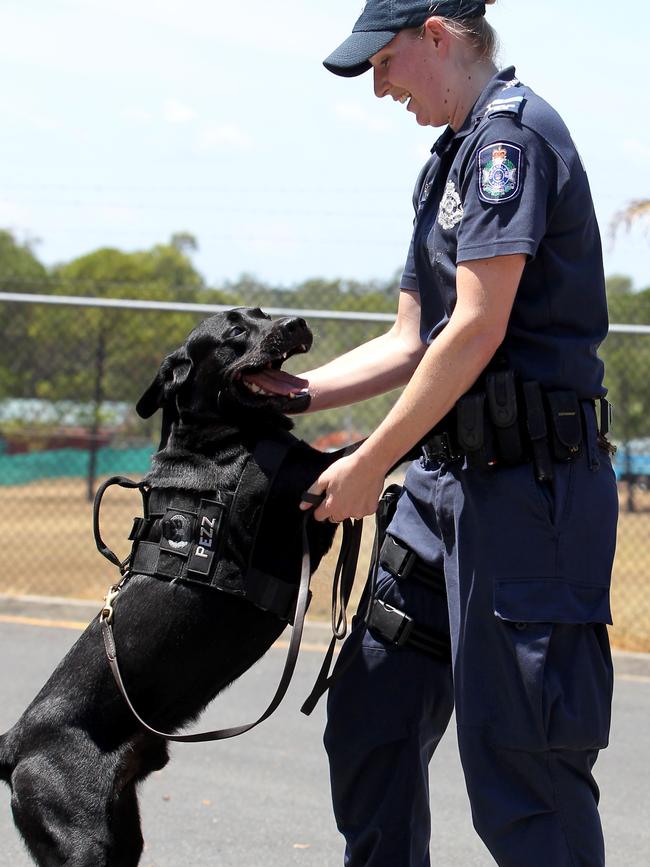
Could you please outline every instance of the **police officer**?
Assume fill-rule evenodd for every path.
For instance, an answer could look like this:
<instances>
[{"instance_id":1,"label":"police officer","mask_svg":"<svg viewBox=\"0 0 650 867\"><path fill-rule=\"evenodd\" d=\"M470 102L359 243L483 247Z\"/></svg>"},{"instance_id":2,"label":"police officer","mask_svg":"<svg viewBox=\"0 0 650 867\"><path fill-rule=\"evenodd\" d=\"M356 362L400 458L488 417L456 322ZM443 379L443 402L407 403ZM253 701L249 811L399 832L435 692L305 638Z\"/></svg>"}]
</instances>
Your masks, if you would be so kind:
<instances>
[{"instance_id":1,"label":"police officer","mask_svg":"<svg viewBox=\"0 0 650 867\"><path fill-rule=\"evenodd\" d=\"M617 494L608 452L602 364L595 351L608 330L601 248L587 177L569 133L559 115L509 68L498 72L493 60L495 36L484 17L486 4L472 0L368 0L351 36L324 62L338 76L355 76L372 69L375 94L405 104L420 125L446 126L416 184L414 233L402 281L396 324L387 334L308 374L313 411L348 403L406 384L400 399L363 446L325 471L310 491L326 495L314 517L336 521L375 512L387 470L416 443L423 442L422 457L411 465L383 547L376 597L370 608L369 627L357 622L350 643L363 631L362 648L354 654L344 647L339 664L348 663L329 695L326 736L336 820L346 839L346 867L425 867L431 863L428 764L455 707L459 746L475 828L501 867L599 867L605 860L593 764L609 733L612 671L605 623L610 623L609 588L615 541Z\"/></svg>"}]
</instances>

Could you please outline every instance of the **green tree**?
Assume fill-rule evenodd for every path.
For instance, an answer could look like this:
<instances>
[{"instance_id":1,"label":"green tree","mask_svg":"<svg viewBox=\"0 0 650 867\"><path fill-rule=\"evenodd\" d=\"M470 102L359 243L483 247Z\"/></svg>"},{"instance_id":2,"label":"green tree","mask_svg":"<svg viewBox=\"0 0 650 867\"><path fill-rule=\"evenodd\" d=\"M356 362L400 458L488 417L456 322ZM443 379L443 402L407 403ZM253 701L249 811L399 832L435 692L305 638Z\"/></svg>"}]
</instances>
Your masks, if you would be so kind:
<instances>
[{"instance_id":1,"label":"green tree","mask_svg":"<svg viewBox=\"0 0 650 867\"><path fill-rule=\"evenodd\" d=\"M25 340L33 310L31 305L15 302L3 302L0 306L0 320L2 324L2 338L0 342L0 400L19 389L25 367L29 362L32 351ZM32 245L28 242L19 242L10 231L0 230L0 291L15 293L41 293L49 291L48 276L46 269L37 258Z\"/></svg>"},{"instance_id":2,"label":"green tree","mask_svg":"<svg viewBox=\"0 0 650 867\"><path fill-rule=\"evenodd\" d=\"M163 356L177 347L200 317L184 313L82 306L36 305L30 321L26 341L33 351L23 379L22 394L52 401L69 401L76 407L77 417L87 427L90 447L88 497L93 495L100 428L107 420L111 402L135 402L154 375ZM203 280L179 245L166 244L144 251L127 253L114 249L100 249L54 269L51 275L51 291L55 294L100 298L195 302L205 301L206 289ZM220 297L212 291L210 299L220 304Z\"/></svg>"}]
</instances>

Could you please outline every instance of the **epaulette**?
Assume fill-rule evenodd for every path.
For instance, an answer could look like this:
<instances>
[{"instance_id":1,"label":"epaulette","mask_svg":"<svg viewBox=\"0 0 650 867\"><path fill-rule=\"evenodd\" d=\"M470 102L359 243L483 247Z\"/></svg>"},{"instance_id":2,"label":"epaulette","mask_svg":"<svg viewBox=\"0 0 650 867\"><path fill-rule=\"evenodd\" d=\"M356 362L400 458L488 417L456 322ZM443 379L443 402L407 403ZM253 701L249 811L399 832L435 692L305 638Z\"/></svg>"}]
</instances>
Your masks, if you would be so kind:
<instances>
[{"instance_id":1,"label":"epaulette","mask_svg":"<svg viewBox=\"0 0 650 867\"><path fill-rule=\"evenodd\" d=\"M527 99L521 92L519 82L515 80L507 85L501 92L498 98L495 99L486 107L484 117L489 117L501 115L519 116Z\"/></svg>"}]
</instances>

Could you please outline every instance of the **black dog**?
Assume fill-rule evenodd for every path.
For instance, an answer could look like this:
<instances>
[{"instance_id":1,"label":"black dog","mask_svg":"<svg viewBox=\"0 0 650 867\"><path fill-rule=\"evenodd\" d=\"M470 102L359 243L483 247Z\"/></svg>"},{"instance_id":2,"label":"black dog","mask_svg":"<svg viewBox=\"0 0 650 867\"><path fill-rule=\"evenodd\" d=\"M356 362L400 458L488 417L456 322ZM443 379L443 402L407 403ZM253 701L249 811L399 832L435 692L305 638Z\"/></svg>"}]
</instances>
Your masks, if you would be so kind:
<instances>
[{"instance_id":1,"label":"black dog","mask_svg":"<svg viewBox=\"0 0 650 867\"><path fill-rule=\"evenodd\" d=\"M40 866L125 867L138 864L143 845L135 785L168 761L167 742L146 732L131 715L111 676L96 618L77 641L15 726L0 739L0 777L11 784L13 816L32 856ZM147 480L153 491L172 488L190 492L235 487L244 465L261 438L288 437L291 424L284 412L304 409L309 400L300 380L279 370L285 358L311 348L312 335L302 318L272 320L258 309L239 309L209 317L190 334L184 346L165 359L157 376L138 404L138 412L147 418L159 408L164 410L163 441ZM115 602L114 633L124 680L134 705L145 720L161 731L176 731L194 719L217 694L259 659L282 632L287 622L240 596L182 581L169 581L133 571ZM258 527L251 567L296 582L300 565L302 520L300 496L337 455L320 453L297 439L281 468ZM332 543L335 526L308 519L312 570ZM162 519L154 523L160 539Z\"/></svg>"}]
</instances>

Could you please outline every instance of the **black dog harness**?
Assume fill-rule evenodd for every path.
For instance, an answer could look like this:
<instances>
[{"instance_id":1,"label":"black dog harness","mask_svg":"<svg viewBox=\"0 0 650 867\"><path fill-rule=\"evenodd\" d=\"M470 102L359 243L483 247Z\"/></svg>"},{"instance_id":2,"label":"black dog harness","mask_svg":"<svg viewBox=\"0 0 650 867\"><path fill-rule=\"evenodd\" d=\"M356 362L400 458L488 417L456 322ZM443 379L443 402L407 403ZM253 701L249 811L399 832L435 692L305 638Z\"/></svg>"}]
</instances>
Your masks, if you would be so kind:
<instances>
[{"instance_id":1,"label":"black dog harness","mask_svg":"<svg viewBox=\"0 0 650 867\"><path fill-rule=\"evenodd\" d=\"M245 598L260 608L273 613L284 620L290 620L298 591L295 581L259 570L252 565L258 529L261 523L267 499L279 470L293 444L287 440L262 440L247 461L235 489L200 492L167 488L143 489L144 517L135 519L130 538L134 542L129 564L130 572L169 580L196 583Z\"/></svg>"},{"instance_id":2,"label":"black dog harness","mask_svg":"<svg viewBox=\"0 0 650 867\"><path fill-rule=\"evenodd\" d=\"M177 742L197 742L230 738L248 731L269 717L285 695L295 668L310 596L311 562L307 532L308 512L303 516L301 564L296 563L296 575L283 578L261 571L252 565L257 535L268 498L279 470L289 451L298 441L289 436L281 439L260 441L246 463L234 490L196 492L171 488L156 488L122 477L113 477L104 482L97 491L94 506L94 533L98 551L121 570L123 580L109 591L99 618L107 657L117 686L130 709L142 726L152 734ZM186 735L175 735L157 731L141 718L128 697L120 672L112 628L114 599L134 574L149 575L163 580L188 582L239 596L293 624L285 666L275 695L262 715L253 723L210 732ZM133 546L130 554L123 563L103 541L99 522L101 502L106 491L114 485L141 491L145 516L136 518L130 536ZM362 521L345 520L343 524L343 537L335 574L333 594L334 643L345 636L345 611L353 586L361 539ZM314 689L320 695L328 687L327 671L323 671ZM301 499L318 504L322 498L305 493Z\"/></svg>"}]
</instances>

